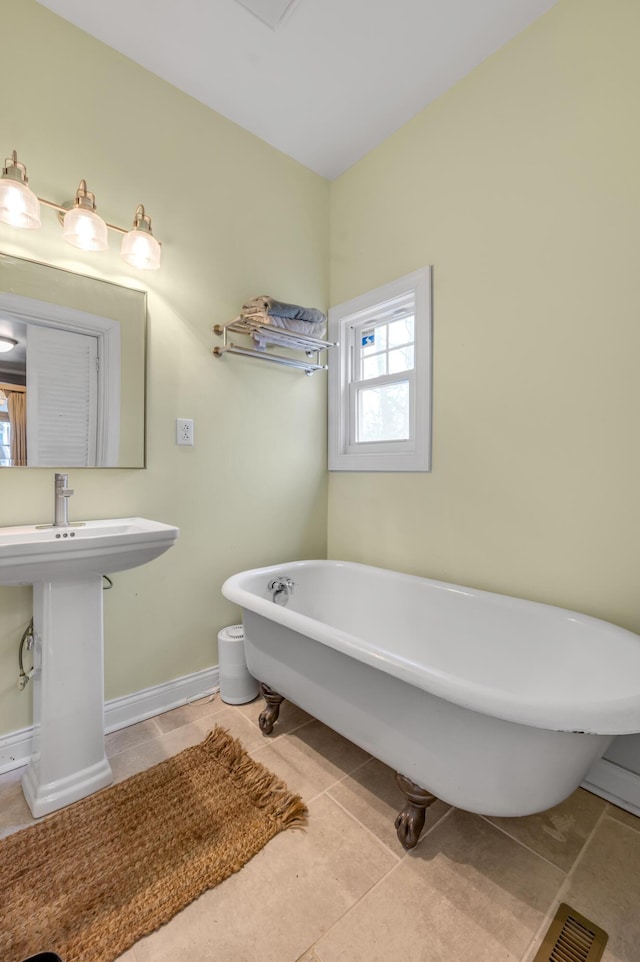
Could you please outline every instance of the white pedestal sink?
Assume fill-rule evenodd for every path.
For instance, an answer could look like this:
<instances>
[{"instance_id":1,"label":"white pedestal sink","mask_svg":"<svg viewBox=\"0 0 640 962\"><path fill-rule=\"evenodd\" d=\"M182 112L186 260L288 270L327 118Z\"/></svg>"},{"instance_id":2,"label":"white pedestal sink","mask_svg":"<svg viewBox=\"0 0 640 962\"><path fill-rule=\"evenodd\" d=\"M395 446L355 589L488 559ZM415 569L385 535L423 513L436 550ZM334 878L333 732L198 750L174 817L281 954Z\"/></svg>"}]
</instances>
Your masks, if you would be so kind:
<instances>
[{"instance_id":1,"label":"white pedestal sink","mask_svg":"<svg viewBox=\"0 0 640 962\"><path fill-rule=\"evenodd\" d=\"M34 753L22 780L24 794L34 817L44 816L109 784L113 776L104 750L104 685L102 575L142 565L168 550L179 536L177 527L139 518L92 521L80 526L38 528L34 526L0 528L0 585L33 584L34 650Z\"/></svg>"}]
</instances>

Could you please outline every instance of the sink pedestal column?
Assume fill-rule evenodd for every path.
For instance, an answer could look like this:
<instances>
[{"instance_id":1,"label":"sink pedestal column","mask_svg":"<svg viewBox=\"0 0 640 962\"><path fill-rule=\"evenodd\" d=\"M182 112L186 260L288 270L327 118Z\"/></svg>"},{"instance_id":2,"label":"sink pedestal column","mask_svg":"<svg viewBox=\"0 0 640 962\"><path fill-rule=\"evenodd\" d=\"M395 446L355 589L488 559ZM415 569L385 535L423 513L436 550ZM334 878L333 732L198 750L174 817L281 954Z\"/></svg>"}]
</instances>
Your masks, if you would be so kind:
<instances>
[{"instance_id":1,"label":"sink pedestal column","mask_svg":"<svg viewBox=\"0 0 640 962\"><path fill-rule=\"evenodd\" d=\"M85 577L36 583L33 587L34 647L34 663L36 670L32 678L34 705L34 753L22 780L24 794L34 817L43 816L84 797L110 784L113 778L104 748L104 689L102 575L91 574Z\"/></svg>"}]
</instances>

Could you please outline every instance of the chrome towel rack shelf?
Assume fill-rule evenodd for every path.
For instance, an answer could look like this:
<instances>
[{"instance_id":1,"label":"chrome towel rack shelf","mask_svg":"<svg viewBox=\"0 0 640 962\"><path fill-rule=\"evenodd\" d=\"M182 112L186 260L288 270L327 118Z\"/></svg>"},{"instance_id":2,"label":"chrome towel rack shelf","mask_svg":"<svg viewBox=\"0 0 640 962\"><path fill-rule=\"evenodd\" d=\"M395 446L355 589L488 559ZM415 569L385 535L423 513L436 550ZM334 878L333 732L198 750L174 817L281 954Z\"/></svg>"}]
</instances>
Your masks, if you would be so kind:
<instances>
[{"instance_id":1,"label":"chrome towel rack shelf","mask_svg":"<svg viewBox=\"0 0 640 962\"><path fill-rule=\"evenodd\" d=\"M213 355L219 358L227 353L244 356L304 370L305 374L312 375L318 371L327 370L327 365L320 362L320 353L337 345L337 342L328 341L265 323L257 317L240 315L224 325L215 324L213 330L216 335L223 337L223 345L213 349ZM304 352L305 358L299 358L273 353L267 350L267 346L272 344L298 351ZM235 333L250 337L257 346L252 348L239 345L229 339L229 333Z\"/></svg>"}]
</instances>

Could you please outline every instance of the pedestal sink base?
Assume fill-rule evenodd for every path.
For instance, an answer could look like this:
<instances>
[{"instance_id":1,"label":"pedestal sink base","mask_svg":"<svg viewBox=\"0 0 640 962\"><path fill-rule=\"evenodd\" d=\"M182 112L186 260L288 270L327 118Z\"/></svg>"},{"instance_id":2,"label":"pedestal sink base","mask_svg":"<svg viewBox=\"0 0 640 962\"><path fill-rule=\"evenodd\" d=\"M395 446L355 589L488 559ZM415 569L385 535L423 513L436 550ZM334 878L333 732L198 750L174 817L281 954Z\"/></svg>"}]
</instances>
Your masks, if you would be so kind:
<instances>
[{"instance_id":1,"label":"pedestal sink base","mask_svg":"<svg viewBox=\"0 0 640 962\"><path fill-rule=\"evenodd\" d=\"M22 787L25 798L33 816L37 818L51 813L65 806L81 799L109 785L113 780L113 775L109 764L106 758L90 767L61 778L54 782L44 783L40 780L39 762L31 760L22 779Z\"/></svg>"},{"instance_id":2,"label":"pedestal sink base","mask_svg":"<svg viewBox=\"0 0 640 962\"><path fill-rule=\"evenodd\" d=\"M34 652L33 698L34 702L34 753L23 780L24 794L34 816L38 817L50 813L107 785L113 780L104 745L104 701L102 576L90 574L82 578L36 583L33 590Z\"/></svg>"}]
</instances>

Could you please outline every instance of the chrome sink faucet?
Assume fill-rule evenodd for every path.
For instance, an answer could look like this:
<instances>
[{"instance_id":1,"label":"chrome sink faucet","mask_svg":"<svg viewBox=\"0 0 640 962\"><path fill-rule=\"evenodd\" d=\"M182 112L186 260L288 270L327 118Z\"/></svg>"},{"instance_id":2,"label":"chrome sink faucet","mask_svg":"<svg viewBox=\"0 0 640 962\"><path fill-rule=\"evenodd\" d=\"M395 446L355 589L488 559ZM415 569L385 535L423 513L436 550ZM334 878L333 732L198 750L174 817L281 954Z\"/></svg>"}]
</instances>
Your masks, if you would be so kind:
<instances>
[{"instance_id":1,"label":"chrome sink faucet","mask_svg":"<svg viewBox=\"0 0 640 962\"><path fill-rule=\"evenodd\" d=\"M74 494L74 490L68 487L68 474L56 473L54 481L55 489L55 500L54 521L53 526L58 527L69 526L68 513L68 499Z\"/></svg>"}]
</instances>

